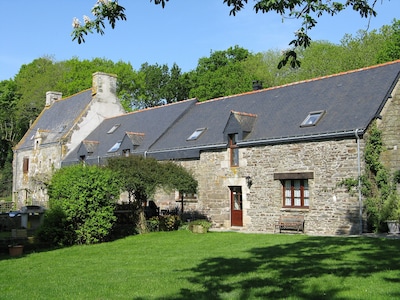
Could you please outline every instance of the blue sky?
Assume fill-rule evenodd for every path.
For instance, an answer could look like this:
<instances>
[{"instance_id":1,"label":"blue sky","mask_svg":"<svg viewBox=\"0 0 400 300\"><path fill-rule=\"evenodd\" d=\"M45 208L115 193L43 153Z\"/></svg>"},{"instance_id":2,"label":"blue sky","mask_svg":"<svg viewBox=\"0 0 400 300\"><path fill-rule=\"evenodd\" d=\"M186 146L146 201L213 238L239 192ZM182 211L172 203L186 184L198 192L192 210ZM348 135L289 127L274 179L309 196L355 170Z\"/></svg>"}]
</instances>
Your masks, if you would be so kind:
<instances>
[{"instance_id":1,"label":"blue sky","mask_svg":"<svg viewBox=\"0 0 400 300\"><path fill-rule=\"evenodd\" d=\"M126 8L127 21L118 23L115 30L108 29L103 37L96 34L87 36L84 45L71 41L72 20L74 16L82 19L83 14L91 16L90 11L96 0L38 0L34 1L20 0L0 0L1 6L0 12L2 23L0 53L0 80L13 78L23 64L27 64L40 57L51 56L57 61L67 60L76 57L80 59L91 59L97 57L119 61L130 62L135 70L139 69L142 63L171 65L175 62L185 72L195 69L199 58L209 56L211 51L224 50L232 46L238 45L254 53L275 49L285 49L293 38L293 32L299 28L300 20L283 20L278 14L255 14L252 7L253 1L249 0L249 5L235 17L229 15L229 8L220 0L170 0L164 9L149 0L119 0L120 4ZM317 28L310 33L313 40L326 40L338 44L346 33L354 35L361 29L367 29L368 20L360 18L358 13L349 10L338 16L319 18ZM369 30L378 29L384 25L390 25L394 19L400 19L400 0L378 0L376 8L378 16L370 21Z\"/></svg>"}]
</instances>

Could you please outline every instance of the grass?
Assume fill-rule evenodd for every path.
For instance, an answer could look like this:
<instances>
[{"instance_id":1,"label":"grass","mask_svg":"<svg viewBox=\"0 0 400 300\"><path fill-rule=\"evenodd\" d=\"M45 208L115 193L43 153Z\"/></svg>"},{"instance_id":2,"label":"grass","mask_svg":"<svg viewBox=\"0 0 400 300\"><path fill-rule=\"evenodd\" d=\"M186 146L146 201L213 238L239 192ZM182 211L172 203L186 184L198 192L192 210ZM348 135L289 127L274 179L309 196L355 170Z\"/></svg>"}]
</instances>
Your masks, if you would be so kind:
<instances>
[{"instance_id":1,"label":"grass","mask_svg":"<svg viewBox=\"0 0 400 300\"><path fill-rule=\"evenodd\" d=\"M249 234L228 232L197 234L181 230L173 232L161 232L134 236L113 242L89 246L79 246L43 252L27 253L21 258L10 258L4 254L0 258L0 299L183 299L370 299L391 299L400 298L400 240L359 237L314 237L302 235L278 234Z\"/></svg>"}]
</instances>

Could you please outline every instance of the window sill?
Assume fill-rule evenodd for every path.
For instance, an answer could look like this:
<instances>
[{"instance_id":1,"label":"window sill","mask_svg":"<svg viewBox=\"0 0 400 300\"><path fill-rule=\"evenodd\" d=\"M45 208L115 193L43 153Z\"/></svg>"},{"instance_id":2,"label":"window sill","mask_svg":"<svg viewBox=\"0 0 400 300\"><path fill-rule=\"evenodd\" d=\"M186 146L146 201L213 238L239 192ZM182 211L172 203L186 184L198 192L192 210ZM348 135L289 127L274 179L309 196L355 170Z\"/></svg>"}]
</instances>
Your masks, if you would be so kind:
<instances>
[{"instance_id":1,"label":"window sill","mask_svg":"<svg viewBox=\"0 0 400 300\"><path fill-rule=\"evenodd\" d=\"M296 212L308 212L310 210L309 207L305 208L299 208L287 207L283 207L279 210L281 211Z\"/></svg>"}]
</instances>

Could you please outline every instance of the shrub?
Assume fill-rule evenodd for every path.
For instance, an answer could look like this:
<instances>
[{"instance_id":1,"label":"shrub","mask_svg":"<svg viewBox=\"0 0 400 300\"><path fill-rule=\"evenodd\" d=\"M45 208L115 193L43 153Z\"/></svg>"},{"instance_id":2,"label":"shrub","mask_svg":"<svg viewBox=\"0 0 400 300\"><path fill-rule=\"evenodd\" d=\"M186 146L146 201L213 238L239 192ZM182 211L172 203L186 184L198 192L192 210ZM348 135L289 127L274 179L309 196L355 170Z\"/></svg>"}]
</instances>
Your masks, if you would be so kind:
<instances>
[{"instance_id":1,"label":"shrub","mask_svg":"<svg viewBox=\"0 0 400 300\"><path fill-rule=\"evenodd\" d=\"M40 242L49 244L53 246L61 246L71 244L75 238L73 232L65 229L68 227L65 214L63 210L59 207L55 207L55 208L45 211L43 223L40 227L35 234L35 238Z\"/></svg>"},{"instance_id":2,"label":"shrub","mask_svg":"<svg viewBox=\"0 0 400 300\"><path fill-rule=\"evenodd\" d=\"M62 224L66 236L60 240L73 244L90 244L104 241L110 232L116 219L114 214L115 200L119 196L120 190L120 186L114 174L111 170L95 166L88 166L76 165L60 169L54 174L49 186L49 197L50 208L62 212L64 216Z\"/></svg>"},{"instance_id":3,"label":"shrub","mask_svg":"<svg viewBox=\"0 0 400 300\"><path fill-rule=\"evenodd\" d=\"M203 227L205 232L207 232L211 226L212 224L211 222L205 219L197 219L199 220L195 220L191 222L190 222L188 226L189 230L193 232L193 226L195 225L199 225Z\"/></svg>"},{"instance_id":4,"label":"shrub","mask_svg":"<svg viewBox=\"0 0 400 300\"><path fill-rule=\"evenodd\" d=\"M163 216L159 216L159 222L160 220L159 227L161 231L170 231L177 230L181 222L181 220L179 216L177 215L165 215Z\"/></svg>"},{"instance_id":5,"label":"shrub","mask_svg":"<svg viewBox=\"0 0 400 300\"><path fill-rule=\"evenodd\" d=\"M148 228L150 232L152 232L159 231L159 227L160 223L159 216L153 216L155 217L151 217L147 222Z\"/></svg>"}]
</instances>

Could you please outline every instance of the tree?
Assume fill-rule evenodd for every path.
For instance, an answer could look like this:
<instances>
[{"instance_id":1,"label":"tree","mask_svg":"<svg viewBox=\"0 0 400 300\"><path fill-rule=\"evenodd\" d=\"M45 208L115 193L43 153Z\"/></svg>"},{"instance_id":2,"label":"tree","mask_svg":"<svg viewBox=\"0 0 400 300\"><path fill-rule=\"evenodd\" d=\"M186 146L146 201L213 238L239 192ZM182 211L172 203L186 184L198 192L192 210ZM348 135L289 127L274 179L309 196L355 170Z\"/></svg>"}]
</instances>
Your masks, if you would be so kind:
<instances>
[{"instance_id":1,"label":"tree","mask_svg":"<svg viewBox=\"0 0 400 300\"><path fill-rule=\"evenodd\" d=\"M65 220L59 224L64 227L65 235L68 239L63 239L63 244L90 244L104 241L110 232L116 219L114 212L115 203L120 194L120 184L111 170L96 166L92 166L75 165L58 169L52 177L51 181L48 188L50 209L55 211L57 215L64 215Z\"/></svg>"},{"instance_id":2,"label":"tree","mask_svg":"<svg viewBox=\"0 0 400 300\"><path fill-rule=\"evenodd\" d=\"M19 97L19 98L16 104L16 109L15 113L16 119L22 133L26 132L30 125L37 117L44 107L45 103L45 96L47 91L55 90L57 83L61 80L62 76L61 71L54 62L54 59L50 57L41 57L26 65L22 65L18 73L14 79Z\"/></svg>"},{"instance_id":3,"label":"tree","mask_svg":"<svg viewBox=\"0 0 400 300\"><path fill-rule=\"evenodd\" d=\"M146 108L171 103L187 99L189 94L190 85L188 85L187 77L182 75L181 70L175 63L170 70L167 64L161 65L156 64L152 65L147 63L143 63L137 74L136 87L134 94L133 93L132 106L137 109Z\"/></svg>"},{"instance_id":4,"label":"tree","mask_svg":"<svg viewBox=\"0 0 400 300\"><path fill-rule=\"evenodd\" d=\"M190 74L191 82L192 86L190 90L189 97L195 97L202 101L218 97L230 95L248 91L252 89L252 81L256 79L252 76L253 70L245 69L246 60L250 58L253 55L247 50L239 46L235 46L227 49L228 50L211 52L210 57L204 57L199 59L197 69Z\"/></svg>"},{"instance_id":5,"label":"tree","mask_svg":"<svg viewBox=\"0 0 400 300\"><path fill-rule=\"evenodd\" d=\"M392 25L391 27L387 27L387 26L382 29L383 35L387 34L390 38L387 39L379 52L377 62L380 63L388 61L392 61L398 59L400 59L400 20L394 20Z\"/></svg>"},{"instance_id":6,"label":"tree","mask_svg":"<svg viewBox=\"0 0 400 300\"><path fill-rule=\"evenodd\" d=\"M308 33L312 29L318 24L316 19L326 14L333 16L343 11L349 7L358 12L362 18L375 17L377 13L374 9L377 0L348 0L344 3L328 0L256 0L253 8L256 13L265 13L274 12L280 15L284 18L298 19L302 21L301 27L295 32L295 38L289 43L290 49L285 52L278 66L280 68L288 63L293 67L300 67L300 62L297 56L297 50L300 48L306 48L310 46L311 39ZM113 29L117 21L122 20L126 20L125 8L119 5L117 0L98 0L92 11L95 18L93 21L87 16L84 17L84 26L76 17L73 21L73 40L77 40L80 43L85 41L83 36L94 31L102 35L104 34L105 22L108 22ZM234 16L248 4L248 0L223 0L224 4L231 8L230 15ZM154 0L155 4L164 7L169 0Z\"/></svg>"},{"instance_id":7,"label":"tree","mask_svg":"<svg viewBox=\"0 0 400 300\"><path fill-rule=\"evenodd\" d=\"M129 201L133 206L133 210L137 217L137 228L139 233L147 232L147 227L144 215L143 204L147 202L150 197L154 195L158 187L163 187L178 190L184 192L195 192L197 188L197 182L191 174L187 170L180 166L171 162L159 162L155 159L150 157L146 158L136 155L125 157L113 157L108 160L107 165L110 169L116 173L118 178L122 182L123 190L127 191Z\"/></svg>"}]
</instances>

